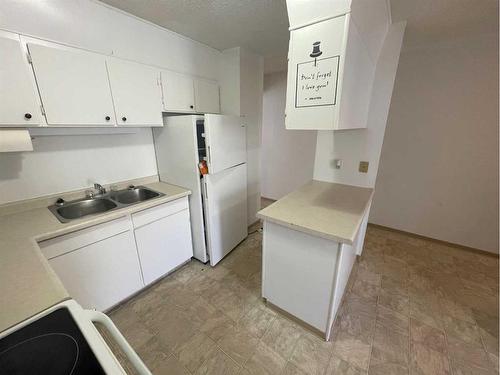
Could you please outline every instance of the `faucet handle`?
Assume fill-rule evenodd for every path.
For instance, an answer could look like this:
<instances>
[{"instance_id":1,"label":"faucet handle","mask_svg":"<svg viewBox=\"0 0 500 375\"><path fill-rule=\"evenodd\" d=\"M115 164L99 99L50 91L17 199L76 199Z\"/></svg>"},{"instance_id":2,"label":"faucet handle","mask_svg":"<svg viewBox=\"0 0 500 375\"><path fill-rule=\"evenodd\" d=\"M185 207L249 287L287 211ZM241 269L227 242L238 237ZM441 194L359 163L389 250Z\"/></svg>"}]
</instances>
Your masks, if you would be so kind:
<instances>
[{"instance_id":1,"label":"faucet handle","mask_svg":"<svg viewBox=\"0 0 500 375\"><path fill-rule=\"evenodd\" d=\"M98 190L99 192L99 194L104 194L106 193L106 189L100 184L98 183L94 183L94 189Z\"/></svg>"}]
</instances>

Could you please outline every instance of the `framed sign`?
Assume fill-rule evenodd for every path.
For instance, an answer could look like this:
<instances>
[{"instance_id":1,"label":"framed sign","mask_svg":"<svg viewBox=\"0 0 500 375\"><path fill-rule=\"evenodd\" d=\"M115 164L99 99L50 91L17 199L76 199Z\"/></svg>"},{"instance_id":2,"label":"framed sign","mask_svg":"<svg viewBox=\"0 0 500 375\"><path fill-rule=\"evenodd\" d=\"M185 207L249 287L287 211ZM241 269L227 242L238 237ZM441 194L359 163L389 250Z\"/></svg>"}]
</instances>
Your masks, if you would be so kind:
<instances>
[{"instance_id":1,"label":"framed sign","mask_svg":"<svg viewBox=\"0 0 500 375\"><path fill-rule=\"evenodd\" d=\"M296 83L295 108L305 107L327 106L336 104L338 77L338 73L340 56L325 57L297 64L296 79Z\"/></svg>"}]
</instances>

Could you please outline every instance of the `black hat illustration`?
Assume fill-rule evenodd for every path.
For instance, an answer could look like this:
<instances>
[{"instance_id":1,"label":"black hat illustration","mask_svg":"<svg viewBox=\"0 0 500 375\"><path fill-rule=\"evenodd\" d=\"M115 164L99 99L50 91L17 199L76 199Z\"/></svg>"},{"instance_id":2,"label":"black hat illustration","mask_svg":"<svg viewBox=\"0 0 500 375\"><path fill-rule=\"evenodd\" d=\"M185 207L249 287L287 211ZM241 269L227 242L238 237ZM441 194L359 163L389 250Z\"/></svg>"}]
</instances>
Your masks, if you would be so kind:
<instances>
[{"instance_id":1,"label":"black hat illustration","mask_svg":"<svg viewBox=\"0 0 500 375\"><path fill-rule=\"evenodd\" d=\"M314 64L316 67L316 61L317 57L321 56L322 55L322 51L320 49L320 41L318 41L313 43L313 49L311 54L309 56L314 58Z\"/></svg>"}]
</instances>

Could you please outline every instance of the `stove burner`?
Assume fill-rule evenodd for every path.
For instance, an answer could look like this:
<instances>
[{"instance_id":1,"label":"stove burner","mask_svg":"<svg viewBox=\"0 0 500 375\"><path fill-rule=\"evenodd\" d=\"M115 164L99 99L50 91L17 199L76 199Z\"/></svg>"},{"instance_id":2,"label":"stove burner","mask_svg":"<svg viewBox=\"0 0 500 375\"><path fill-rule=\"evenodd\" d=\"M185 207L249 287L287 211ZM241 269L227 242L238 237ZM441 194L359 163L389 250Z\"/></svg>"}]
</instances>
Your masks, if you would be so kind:
<instances>
[{"instance_id":1,"label":"stove burner","mask_svg":"<svg viewBox=\"0 0 500 375\"><path fill-rule=\"evenodd\" d=\"M104 374L103 370L72 317L67 308L61 308L50 313L5 337L0 340L0 373L12 375L40 374L63 375L94 374Z\"/></svg>"}]
</instances>

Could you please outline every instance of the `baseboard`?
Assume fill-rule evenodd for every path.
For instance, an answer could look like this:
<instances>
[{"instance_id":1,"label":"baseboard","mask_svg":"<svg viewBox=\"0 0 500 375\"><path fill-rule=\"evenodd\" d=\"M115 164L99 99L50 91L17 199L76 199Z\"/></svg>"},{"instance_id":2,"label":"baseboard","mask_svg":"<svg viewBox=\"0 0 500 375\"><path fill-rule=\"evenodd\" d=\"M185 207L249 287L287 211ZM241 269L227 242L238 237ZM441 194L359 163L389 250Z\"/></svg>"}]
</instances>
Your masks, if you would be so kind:
<instances>
[{"instance_id":1,"label":"baseboard","mask_svg":"<svg viewBox=\"0 0 500 375\"><path fill-rule=\"evenodd\" d=\"M487 251L458 244L437 239L432 238L401 230L381 225L372 223L368 223L368 227L369 226L379 229L384 230L391 232L400 233L414 238L421 239L439 244L455 247L463 250L478 254L490 256L495 258L499 258L499 254L492 253Z\"/></svg>"},{"instance_id":2,"label":"baseboard","mask_svg":"<svg viewBox=\"0 0 500 375\"><path fill-rule=\"evenodd\" d=\"M262 196L261 195L261 199L267 200L270 201L275 202L278 200L270 198L269 198Z\"/></svg>"}]
</instances>

